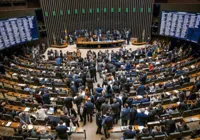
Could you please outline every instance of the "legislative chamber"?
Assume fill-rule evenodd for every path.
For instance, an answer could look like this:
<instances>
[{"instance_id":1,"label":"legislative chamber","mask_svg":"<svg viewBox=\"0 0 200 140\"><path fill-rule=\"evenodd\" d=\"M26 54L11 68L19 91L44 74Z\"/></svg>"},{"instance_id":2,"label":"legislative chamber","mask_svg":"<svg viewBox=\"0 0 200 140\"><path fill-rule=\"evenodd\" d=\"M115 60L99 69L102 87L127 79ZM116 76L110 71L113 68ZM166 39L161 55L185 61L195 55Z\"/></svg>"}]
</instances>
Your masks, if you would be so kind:
<instances>
[{"instance_id":1,"label":"legislative chamber","mask_svg":"<svg viewBox=\"0 0 200 140\"><path fill-rule=\"evenodd\" d=\"M72 0L3 0L0 3L0 140L200 140L200 1L195 0Z\"/></svg>"}]
</instances>

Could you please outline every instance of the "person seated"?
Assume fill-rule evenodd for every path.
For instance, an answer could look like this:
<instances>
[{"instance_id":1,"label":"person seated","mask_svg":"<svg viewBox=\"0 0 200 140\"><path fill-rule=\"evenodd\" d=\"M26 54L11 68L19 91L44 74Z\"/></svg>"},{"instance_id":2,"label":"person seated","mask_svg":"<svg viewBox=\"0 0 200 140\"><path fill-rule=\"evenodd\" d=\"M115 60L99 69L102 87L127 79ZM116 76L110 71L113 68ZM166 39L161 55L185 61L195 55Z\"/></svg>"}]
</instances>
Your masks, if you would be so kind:
<instances>
[{"instance_id":1,"label":"person seated","mask_svg":"<svg viewBox=\"0 0 200 140\"><path fill-rule=\"evenodd\" d=\"M149 137L150 135L150 133L147 128L143 128L141 133L139 133L138 137L140 138L145 137Z\"/></svg>"},{"instance_id":2,"label":"person seated","mask_svg":"<svg viewBox=\"0 0 200 140\"><path fill-rule=\"evenodd\" d=\"M129 126L129 129L127 131L126 129L123 135L124 140L127 139L131 139L135 138L136 134L136 132L132 130L132 126Z\"/></svg>"},{"instance_id":3,"label":"person seated","mask_svg":"<svg viewBox=\"0 0 200 140\"><path fill-rule=\"evenodd\" d=\"M56 128L57 135L59 139L68 139L68 132L67 134L68 128L67 127L62 120L60 120L58 126Z\"/></svg>"},{"instance_id":4,"label":"person seated","mask_svg":"<svg viewBox=\"0 0 200 140\"><path fill-rule=\"evenodd\" d=\"M47 111L47 110L43 108L40 106L39 106L36 112L37 118L37 119L41 119L44 120L48 117L46 113Z\"/></svg>"},{"instance_id":5,"label":"person seated","mask_svg":"<svg viewBox=\"0 0 200 140\"><path fill-rule=\"evenodd\" d=\"M23 124L27 125L32 124L31 117L30 119L30 114L27 112L21 112L19 115L21 125L22 124Z\"/></svg>"},{"instance_id":6,"label":"person seated","mask_svg":"<svg viewBox=\"0 0 200 140\"><path fill-rule=\"evenodd\" d=\"M157 129L152 130L151 135L151 136L155 137L153 136L160 135L164 135L165 133L161 131L162 130L158 127L155 128Z\"/></svg>"},{"instance_id":7,"label":"person seated","mask_svg":"<svg viewBox=\"0 0 200 140\"><path fill-rule=\"evenodd\" d=\"M189 128L186 123L182 122L180 122L180 125L177 125L177 130L180 131L180 132L189 130Z\"/></svg>"}]
</instances>

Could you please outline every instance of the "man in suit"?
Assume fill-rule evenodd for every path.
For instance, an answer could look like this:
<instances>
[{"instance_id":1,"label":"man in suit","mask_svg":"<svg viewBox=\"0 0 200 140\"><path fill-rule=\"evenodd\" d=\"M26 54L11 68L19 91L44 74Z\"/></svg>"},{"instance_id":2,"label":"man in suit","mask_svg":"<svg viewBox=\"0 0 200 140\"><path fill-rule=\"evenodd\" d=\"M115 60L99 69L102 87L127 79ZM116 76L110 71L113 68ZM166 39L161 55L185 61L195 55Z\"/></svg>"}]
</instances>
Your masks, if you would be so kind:
<instances>
[{"instance_id":1,"label":"man in suit","mask_svg":"<svg viewBox=\"0 0 200 140\"><path fill-rule=\"evenodd\" d=\"M129 129L127 131L126 129L123 135L124 140L127 139L132 139L136 136L136 132L132 130L132 126L129 126Z\"/></svg>"},{"instance_id":2,"label":"man in suit","mask_svg":"<svg viewBox=\"0 0 200 140\"><path fill-rule=\"evenodd\" d=\"M91 89L93 93L93 79L88 77L86 79L88 89L89 87L89 92L91 92Z\"/></svg>"},{"instance_id":3,"label":"man in suit","mask_svg":"<svg viewBox=\"0 0 200 140\"><path fill-rule=\"evenodd\" d=\"M169 134L175 132L176 128L176 123L173 119L172 121L172 116L169 116L169 118L165 123L166 130L167 134Z\"/></svg>"},{"instance_id":4,"label":"man in suit","mask_svg":"<svg viewBox=\"0 0 200 140\"><path fill-rule=\"evenodd\" d=\"M97 82L96 72L96 68L92 65L90 69L91 79L92 77L93 81Z\"/></svg>"},{"instance_id":5,"label":"man in suit","mask_svg":"<svg viewBox=\"0 0 200 140\"><path fill-rule=\"evenodd\" d=\"M69 116L71 114L71 110L73 107L73 103L72 105L73 98L70 97L66 97L64 100L64 104L67 109L69 113Z\"/></svg>"},{"instance_id":6,"label":"man in suit","mask_svg":"<svg viewBox=\"0 0 200 140\"><path fill-rule=\"evenodd\" d=\"M111 109L113 113L114 124L117 124L118 122L120 111L120 107L121 109L120 103L116 101L118 100L114 99L113 102L113 104L111 104Z\"/></svg>"},{"instance_id":7,"label":"man in suit","mask_svg":"<svg viewBox=\"0 0 200 140\"><path fill-rule=\"evenodd\" d=\"M96 134L102 134L101 130L102 128L102 122L103 118L102 117L101 112L98 112L96 115L96 123L98 128L97 129Z\"/></svg>"},{"instance_id":8,"label":"man in suit","mask_svg":"<svg viewBox=\"0 0 200 140\"><path fill-rule=\"evenodd\" d=\"M141 84L137 87L136 92L137 90L137 95L145 95L145 93L146 87L142 84Z\"/></svg>"},{"instance_id":9,"label":"man in suit","mask_svg":"<svg viewBox=\"0 0 200 140\"><path fill-rule=\"evenodd\" d=\"M141 109L141 112L137 112L136 119L137 117L137 122L139 126L145 126L146 121L148 117L149 116L144 113L145 110L143 109Z\"/></svg>"},{"instance_id":10,"label":"man in suit","mask_svg":"<svg viewBox=\"0 0 200 140\"><path fill-rule=\"evenodd\" d=\"M43 103L46 104L50 104L51 103L50 98L50 94L49 96L48 92L45 92L42 96Z\"/></svg>"},{"instance_id":11,"label":"man in suit","mask_svg":"<svg viewBox=\"0 0 200 140\"><path fill-rule=\"evenodd\" d=\"M68 134L67 133L68 129L66 125L65 126L63 122L61 119L57 127L56 128L57 135L59 138L60 139L64 139L68 140Z\"/></svg>"},{"instance_id":12,"label":"man in suit","mask_svg":"<svg viewBox=\"0 0 200 140\"><path fill-rule=\"evenodd\" d=\"M89 120L91 124L92 122L92 118L94 110L94 104L92 103L90 97L87 102L85 104L86 109L86 113L88 117L88 122Z\"/></svg>"},{"instance_id":13,"label":"man in suit","mask_svg":"<svg viewBox=\"0 0 200 140\"><path fill-rule=\"evenodd\" d=\"M130 112L130 120L129 125L134 125L134 121L136 120L137 110L133 107L135 106L131 105Z\"/></svg>"},{"instance_id":14,"label":"man in suit","mask_svg":"<svg viewBox=\"0 0 200 140\"><path fill-rule=\"evenodd\" d=\"M125 107L121 110L121 114L122 126L127 126L128 122L128 121L130 118L130 109L128 105L129 104L125 104Z\"/></svg>"},{"instance_id":15,"label":"man in suit","mask_svg":"<svg viewBox=\"0 0 200 140\"><path fill-rule=\"evenodd\" d=\"M105 101L105 97L103 96L102 95L100 92L99 97L97 97L96 102L96 107L99 112L100 110L102 105Z\"/></svg>"},{"instance_id":16,"label":"man in suit","mask_svg":"<svg viewBox=\"0 0 200 140\"><path fill-rule=\"evenodd\" d=\"M102 115L105 115L110 109L111 108L109 104L108 105L108 100L106 100L105 103L103 103L101 107L102 113Z\"/></svg>"},{"instance_id":17,"label":"man in suit","mask_svg":"<svg viewBox=\"0 0 200 140\"><path fill-rule=\"evenodd\" d=\"M71 89L73 98L75 95L76 97L77 91L77 89L74 83L72 81Z\"/></svg>"},{"instance_id":18,"label":"man in suit","mask_svg":"<svg viewBox=\"0 0 200 140\"><path fill-rule=\"evenodd\" d=\"M113 119L109 114L108 112L104 117L103 122L102 120L102 124L104 131L104 133L107 140L109 138L109 134L108 130L110 130L113 126Z\"/></svg>"}]
</instances>

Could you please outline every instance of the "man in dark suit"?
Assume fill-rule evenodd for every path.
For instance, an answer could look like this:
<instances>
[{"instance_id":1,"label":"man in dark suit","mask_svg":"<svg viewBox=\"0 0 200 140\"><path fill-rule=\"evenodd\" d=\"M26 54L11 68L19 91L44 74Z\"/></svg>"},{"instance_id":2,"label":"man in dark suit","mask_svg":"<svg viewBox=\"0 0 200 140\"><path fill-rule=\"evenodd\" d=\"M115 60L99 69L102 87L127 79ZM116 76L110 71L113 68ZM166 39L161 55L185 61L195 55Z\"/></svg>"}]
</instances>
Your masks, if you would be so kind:
<instances>
[{"instance_id":1,"label":"man in dark suit","mask_svg":"<svg viewBox=\"0 0 200 140\"><path fill-rule=\"evenodd\" d=\"M141 84L137 87L136 92L137 90L137 95L145 95L145 93L146 87L142 84Z\"/></svg>"},{"instance_id":2,"label":"man in dark suit","mask_svg":"<svg viewBox=\"0 0 200 140\"><path fill-rule=\"evenodd\" d=\"M50 104L51 103L50 98L50 94L49 96L48 92L45 92L42 96L43 103L46 104Z\"/></svg>"},{"instance_id":3,"label":"man in dark suit","mask_svg":"<svg viewBox=\"0 0 200 140\"><path fill-rule=\"evenodd\" d=\"M92 116L94 111L94 104L92 103L90 97L87 102L85 104L86 109L86 113L88 117L88 122L89 120L91 124L92 120Z\"/></svg>"},{"instance_id":4,"label":"man in dark suit","mask_svg":"<svg viewBox=\"0 0 200 140\"><path fill-rule=\"evenodd\" d=\"M106 100L105 103L103 103L101 107L102 113L102 115L105 115L110 109L111 108L109 104L108 105L108 100Z\"/></svg>"},{"instance_id":5,"label":"man in dark suit","mask_svg":"<svg viewBox=\"0 0 200 140\"><path fill-rule=\"evenodd\" d=\"M90 69L91 79L92 77L93 81L97 82L96 69L92 64L92 67Z\"/></svg>"},{"instance_id":6,"label":"man in dark suit","mask_svg":"<svg viewBox=\"0 0 200 140\"><path fill-rule=\"evenodd\" d=\"M72 83L71 86L72 95L73 97L76 96L77 90L77 89L74 83Z\"/></svg>"},{"instance_id":7,"label":"man in dark suit","mask_svg":"<svg viewBox=\"0 0 200 140\"><path fill-rule=\"evenodd\" d=\"M87 79L86 77L87 87L88 87L90 92L91 92L91 89L93 93L93 79L88 77Z\"/></svg>"},{"instance_id":8,"label":"man in dark suit","mask_svg":"<svg viewBox=\"0 0 200 140\"><path fill-rule=\"evenodd\" d=\"M146 121L148 117L149 116L145 114L143 109L142 108L141 112L137 112L136 119L137 117L137 122L139 126L145 126Z\"/></svg>"},{"instance_id":9,"label":"man in dark suit","mask_svg":"<svg viewBox=\"0 0 200 140\"><path fill-rule=\"evenodd\" d=\"M103 118L102 117L101 112L98 112L96 115L96 123L98 128L97 129L96 134L102 134L101 130L102 128L102 122Z\"/></svg>"},{"instance_id":10,"label":"man in dark suit","mask_svg":"<svg viewBox=\"0 0 200 140\"><path fill-rule=\"evenodd\" d=\"M125 107L122 109L121 114L122 126L127 126L128 122L128 121L130 118L130 109L128 105L129 104L125 104Z\"/></svg>"},{"instance_id":11,"label":"man in dark suit","mask_svg":"<svg viewBox=\"0 0 200 140\"><path fill-rule=\"evenodd\" d=\"M66 97L64 100L64 104L67 109L69 113L70 116L71 110L73 107L73 103L72 105L73 98L69 97Z\"/></svg>"},{"instance_id":12,"label":"man in dark suit","mask_svg":"<svg viewBox=\"0 0 200 140\"><path fill-rule=\"evenodd\" d=\"M66 125L64 125L62 120L61 119L57 127L56 128L57 135L59 138L60 139L64 139L68 140L68 134L67 133L68 129Z\"/></svg>"},{"instance_id":13,"label":"man in dark suit","mask_svg":"<svg viewBox=\"0 0 200 140\"><path fill-rule=\"evenodd\" d=\"M170 116L168 120L165 122L166 130L167 134L169 134L175 132L176 128L176 123L173 119L172 121L172 116Z\"/></svg>"},{"instance_id":14,"label":"man in dark suit","mask_svg":"<svg viewBox=\"0 0 200 140\"><path fill-rule=\"evenodd\" d=\"M102 124L104 131L104 133L107 140L109 138L109 134L108 130L110 130L113 126L113 119L110 115L109 117L109 113L107 113L104 117L103 122L102 120Z\"/></svg>"},{"instance_id":15,"label":"man in dark suit","mask_svg":"<svg viewBox=\"0 0 200 140\"><path fill-rule=\"evenodd\" d=\"M118 100L114 99L113 102L113 104L111 104L111 109L113 113L113 115L114 123L117 124L118 122L120 111L120 107L121 109L120 103L116 101Z\"/></svg>"},{"instance_id":16,"label":"man in dark suit","mask_svg":"<svg viewBox=\"0 0 200 140\"><path fill-rule=\"evenodd\" d=\"M136 136L136 132L132 130L132 126L129 126L129 129L124 132L123 137L125 139L132 139Z\"/></svg>"},{"instance_id":17,"label":"man in dark suit","mask_svg":"<svg viewBox=\"0 0 200 140\"><path fill-rule=\"evenodd\" d=\"M99 112L100 110L102 105L105 101L105 97L103 96L102 95L100 92L99 97L97 97L96 102L96 107Z\"/></svg>"}]
</instances>

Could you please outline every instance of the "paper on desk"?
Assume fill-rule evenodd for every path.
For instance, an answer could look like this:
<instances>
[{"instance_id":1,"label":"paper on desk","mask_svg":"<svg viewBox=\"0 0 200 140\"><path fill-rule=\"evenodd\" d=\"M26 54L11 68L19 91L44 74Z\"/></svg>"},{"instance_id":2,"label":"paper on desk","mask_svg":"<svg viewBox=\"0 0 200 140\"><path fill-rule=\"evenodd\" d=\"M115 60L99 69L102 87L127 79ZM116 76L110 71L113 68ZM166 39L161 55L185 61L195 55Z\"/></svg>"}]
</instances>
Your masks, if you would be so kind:
<instances>
[{"instance_id":1,"label":"paper on desk","mask_svg":"<svg viewBox=\"0 0 200 140\"><path fill-rule=\"evenodd\" d=\"M38 86L33 86L34 89L38 88L36 87Z\"/></svg>"},{"instance_id":2,"label":"paper on desk","mask_svg":"<svg viewBox=\"0 0 200 140\"><path fill-rule=\"evenodd\" d=\"M9 122L5 125L8 127L13 123L11 122Z\"/></svg>"},{"instance_id":3,"label":"paper on desk","mask_svg":"<svg viewBox=\"0 0 200 140\"><path fill-rule=\"evenodd\" d=\"M76 96L73 98L76 99L78 97Z\"/></svg>"},{"instance_id":4,"label":"paper on desk","mask_svg":"<svg viewBox=\"0 0 200 140\"><path fill-rule=\"evenodd\" d=\"M168 96L172 94L168 92L167 92L166 93Z\"/></svg>"},{"instance_id":5,"label":"paper on desk","mask_svg":"<svg viewBox=\"0 0 200 140\"><path fill-rule=\"evenodd\" d=\"M18 74L17 73L13 73L12 76L17 76Z\"/></svg>"},{"instance_id":6,"label":"paper on desk","mask_svg":"<svg viewBox=\"0 0 200 140\"><path fill-rule=\"evenodd\" d=\"M174 90L175 93L179 93L179 91L178 90Z\"/></svg>"},{"instance_id":7,"label":"paper on desk","mask_svg":"<svg viewBox=\"0 0 200 140\"><path fill-rule=\"evenodd\" d=\"M138 100L139 99L142 99L144 97L140 95L137 95Z\"/></svg>"},{"instance_id":8,"label":"paper on desk","mask_svg":"<svg viewBox=\"0 0 200 140\"><path fill-rule=\"evenodd\" d=\"M18 86L19 86L23 87L27 85L25 84L18 84Z\"/></svg>"},{"instance_id":9,"label":"paper on desk","mask_svg":"<svg viewBox=\"0 0 200 140\"><path fill-rule=\"evenodd\" d=\"M145 127L143 126L138 126L138 129L141 130Z\"/></svg>"},{"instance_id":10,"label":"paper on desk","mask_svg":"<svg viewBox=\"0 0 200 140\"><path fill-rule=\"evenodd\" d=\"M53 97L51 97L50 100L52 101L56 98Z\"/></svg>"},{"instance_id":11,"label":"paper on desk","mask_svg":"<svg viewBox=\"0 0 200 140\"><path fill-rule=\"evenodd\" d=\"M71 128L70 127L66 127L69 129L67 131L68 133L71 132Z\"/></svg>"},{"instance_id":12,"label":"paper on desk","mask_svg":"<svg viewBox=\"0 0 200 140\"><path fill-rule=\"evenodd\" d=\"M27 112L31 110L29 109L31 108L27 107L23 110Z\"/></svg>"},{"instance_id":13,"label":"paper on desk","mask_svg":"<svg viewBox=\"0 0 200 140\"><path fill-rule=\"evenodd\" d=\"M199 121L200 119L197 117L192 117L192 119L191 117L192 121Z\"/></svg>"},{"instance_id":14,"label":"paper on desk","mask_svg":"<svg viewBox=\"0 0 200 140\"><path fill-rule=\"evenodd\" d=\"M150 113L146 110L145 110L144 114L148 115Z\"/></svg>"},{"instance_id":15,"label":"paper on desk","mask_svg":"<svg viewBox=\"0 0 200 140\"><path fill-rule=\"evenodd\" d=\"M193 69L196 67L193 65L190 67Z\"/></svg>"},{"instance_id":16,"label":"paper on desk","mask_svg":"<svg viewBox=\"0 0 200 140\"><path fill-rule=\"evenodd\" d=\"M137 109L137 112L140 113L142 111L139 109Z\"/></svg>"}]
</instances>

